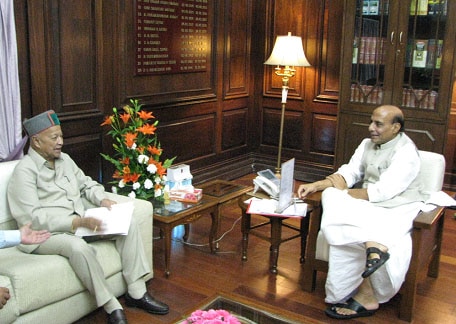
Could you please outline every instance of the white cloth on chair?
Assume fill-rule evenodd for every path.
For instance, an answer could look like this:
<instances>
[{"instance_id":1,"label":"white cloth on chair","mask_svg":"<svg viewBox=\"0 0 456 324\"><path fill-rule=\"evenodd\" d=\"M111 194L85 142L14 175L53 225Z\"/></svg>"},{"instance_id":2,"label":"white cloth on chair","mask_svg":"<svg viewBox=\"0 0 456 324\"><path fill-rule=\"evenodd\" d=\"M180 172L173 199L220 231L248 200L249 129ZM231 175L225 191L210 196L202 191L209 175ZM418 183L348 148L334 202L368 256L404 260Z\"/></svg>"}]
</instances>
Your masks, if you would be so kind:
<instances>
[{"instance_id":1,"label":"white cloth on chair","mask_svg":"<svg viewBox=\"0 0 456 324\"><path fill-rule=\"evenodd\" d=\"M361 273L364 271L366 256L365 248L363 243L367 241L375 241L388 247L390 255L388 262L371 276L371 281L377 298L380 303L386 302L398 292L405 278L409 265L411 254L411 240L410 231L412 227L413 220L424 204L420 202L411 203L392 208L379 207L367 201L353 198L345 192L334 188L329 188L324 191L322 196L323 210L323 217L321 227L322 232L329 244L329 267L326 285L326 303L338 303L355 293L362 281Z\"/></svg>"}]
</instances>

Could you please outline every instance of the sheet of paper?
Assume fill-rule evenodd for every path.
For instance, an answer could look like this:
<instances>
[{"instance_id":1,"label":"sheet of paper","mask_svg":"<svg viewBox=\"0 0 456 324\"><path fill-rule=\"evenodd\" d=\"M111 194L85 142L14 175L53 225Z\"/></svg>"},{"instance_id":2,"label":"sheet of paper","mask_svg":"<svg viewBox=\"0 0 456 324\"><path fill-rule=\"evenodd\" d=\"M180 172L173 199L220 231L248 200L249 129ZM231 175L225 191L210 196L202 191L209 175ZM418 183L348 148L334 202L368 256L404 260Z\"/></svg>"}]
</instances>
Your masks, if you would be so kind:
<instances>
[{"instance_id":1,"label":"sheet of paper","mask_svg":"<svg viewBox=\"0 0 456 324\"><path fill-rule=\"evenodd\" d=\"M272 216L285 217L304 217L307 212L307 203L293 203L281 213L275 213L278 204L277 200L271 199L251 199L248 207L246 212L252 214L256 214Z\"/></svg>"},{"instance_id":2,"label":"sheet of paper","mask_svg":"<svg viewBox=\"0 0 456 324\"><path fill-rule=\"evenodd\" d=\"M428 204L432 204L440 206L445 206L447 207L452 206L456 206L456 200L449 195L443 191L439 191L437 192L433 192L430 197L426 203Z\"/></svg>"},{"instance_id":3,"label":"sheet of paper","mask_svg":"<svg viewBox=\"0 0 456 324\"><path fill-rule=\"evenodd\" d=\"M276 213L281 213L287 209L292 203L293 192L294 178L294 164L295 160L294 158L282 163L281 168L280 190L278 203L276 207Z\"/></svg>"},{"instance_id":4,"label":"sheet of paper","mask_svg":"<svg viewBox=\"0 0 456 324\"><path fill-rule=\"evenodd\" d=\"M103 230L99 230L95 232L91 229L80 227L76 230L75 235L80 236L109 235L107 234L127 235L129 229L134 208L133 200L132 202L121 203L112 205L111 210L110 210L105 207L87 209L84 217L93 217L101 220L103 224L102 226Z\"/></svg>"}]
</instances>

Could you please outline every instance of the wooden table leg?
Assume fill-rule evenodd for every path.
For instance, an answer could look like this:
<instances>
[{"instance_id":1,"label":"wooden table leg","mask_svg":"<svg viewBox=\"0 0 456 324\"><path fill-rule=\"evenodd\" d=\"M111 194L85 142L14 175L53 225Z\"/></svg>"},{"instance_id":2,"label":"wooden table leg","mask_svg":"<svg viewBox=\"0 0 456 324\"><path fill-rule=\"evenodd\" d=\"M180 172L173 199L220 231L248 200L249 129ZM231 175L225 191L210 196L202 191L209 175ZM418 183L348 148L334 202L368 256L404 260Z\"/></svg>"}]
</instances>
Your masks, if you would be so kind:
<instances>
[{"instance_id":1,"label":"wooden table leg","mask_svg":"<svg viewBox=\"0 0 456 324\"><path fill-rule=\"evenodd\" d=\"M301 245L301 251L300 264L304 263L305 259L305 253L306 249L308 232L309 226L310 212L306 214L306 216L301 218L300 225Z\"/></svg>"},{"instance_id":2,"label":"wooden table leg","mask_svg":"<svg viewBox=\"0 0 456 324\"><path fill-rule=\"evenodd\" d=\"M274 274L278 274L277 266L279 253L279 249L281 241L282 223L282 218L278 217L270 217L271 227L271 235L270 258L270 272Z\"/></svg>"},{"instance_id":3,"label":"wooden table leg","mask_svg":"<svg viewBox=\"0 0 456 324\"><path fill-rule=\"evenodd\" d=\"M214 241L217 239L217 235L219 226L219 214L217 210L213 211L210 212L210 213L212 220L211 228L209 236L209 244L211 253L214 254L216 251L216 247L217 243Z\"/></svg>"},{"instance_id":4,"label":"wooden table leg","mask_svg":"<svg viewBox=\"0 0 456 324\"><path fill-rule=\"evenodd\" d=\"M171 244L171 237L172 227L166 226L163 230L164 234L165 254L165 273L166 277L169 277L170 273L170 264Z\"/></svg>"},{"instance_id":5,"label":"wooden table leg","mask_svg":"<svg viewBox=\"0 0 456 324\"><path fill-rule=\"evenodd\" d=\"M251 221L251 215L246 213L246 212L243 208L242 211L242 219L241 223L242 239L242 261L247 261L247 257L248 239L250 229Z\"/></svg>"},{"instance_id":6,"label":"wooden table leg","mask_svg":"<svg viewBox=\"0 0 456 324\"><path fill-rule=\"evenodd\" d=\"M189 234L190 230L190 224L184 224L184 231L183 240L186 242L188 239Z\"/></svg>"}]
</instances>

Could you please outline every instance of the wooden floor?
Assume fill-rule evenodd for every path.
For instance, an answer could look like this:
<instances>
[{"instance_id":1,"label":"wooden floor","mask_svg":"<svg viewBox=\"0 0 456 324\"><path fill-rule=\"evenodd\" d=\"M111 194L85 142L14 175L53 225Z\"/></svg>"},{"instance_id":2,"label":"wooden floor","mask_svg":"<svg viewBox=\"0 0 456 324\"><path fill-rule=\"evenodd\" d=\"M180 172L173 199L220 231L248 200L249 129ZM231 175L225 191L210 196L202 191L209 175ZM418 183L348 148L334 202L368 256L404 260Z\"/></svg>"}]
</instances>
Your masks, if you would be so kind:
<instances>
[{"instance_id":1,"label":"wooden floor","mask_svg":"<svg viewBox=\"0 0 456 324\"><path fill-rule=\"evenodd\" d=\"M159 239L154 240L154 266L155 278L148 282L148 292L170 305L170 313L164 316L150 315L138 309L124 307L129 323L155 323L160 324L175 323L183 319L185 315L219 294L229 294L257 304L264 308L270 307L271 312L289 316L299 323L336 323L324 315L324 290L325 274L319 272L316 291L312 293L303 292L300 285L301 275L299 259L300 251L299 240L292 240L281 245L279 260L279 273L275 275L269 273L269 243L250 234L247 262L241 261L241 243L240 210L234 202L223 209L222 233L228 232L220 242L220 248L218 254L211 254L206 240L210 225L210 217L203 217L192 225L188 241L195 245L184 245L179 239L182 235L182 228L176 229L171 255L171 275L167 279L164 274L163 242ZM452 219L456 211L447 209L446 216L439 279L426 278L419 284L413 323L421 324L444 323L456 323L456 220ZM398 319L397 314L399 295L381 307L373 317L356 319L350 322L357 323L407 323ZM77 322L78 324L106 322L106 314L100 309ZM236 181L247 185L251 185L251 177L245 177ZM283 236L287 235L288 230L284 229ZM119 299L124 305L124 298ZM158 239L158 232L154 232Z\"/></svg>"}]
</instances>

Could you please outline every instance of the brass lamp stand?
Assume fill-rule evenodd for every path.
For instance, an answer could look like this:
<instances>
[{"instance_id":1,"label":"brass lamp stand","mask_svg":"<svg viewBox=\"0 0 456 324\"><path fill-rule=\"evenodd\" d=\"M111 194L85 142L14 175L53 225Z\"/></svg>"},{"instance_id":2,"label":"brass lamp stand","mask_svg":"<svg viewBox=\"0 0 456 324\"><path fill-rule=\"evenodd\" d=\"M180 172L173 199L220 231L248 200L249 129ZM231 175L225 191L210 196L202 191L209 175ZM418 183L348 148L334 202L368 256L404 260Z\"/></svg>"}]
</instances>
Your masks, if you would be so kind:
<instances>
[{"instance_id":1,"label":"brass lamp stand","mask_svg":"<svg viewBox=\"0 0 456 324\"><path fill-rule=\"evenodd\" d=\"M297 66L305 67L310 65L304 53L301 37L296 36L292 36L290 31L287 36L277 36L272 53L271 54L264 64L269 65L276 65L275 72L276 75L282 77L282 103L280 125L278 151L278 155L276 171L276 175L280 177L281 169L281 158L283 135L285 112L286 103L289 86L289 79L294 76L296 71L294 67Z\"/></svg>"}]
</instances>

